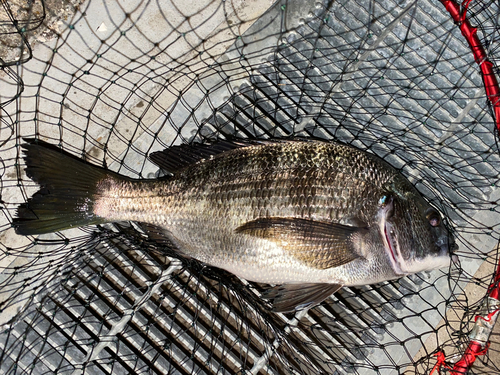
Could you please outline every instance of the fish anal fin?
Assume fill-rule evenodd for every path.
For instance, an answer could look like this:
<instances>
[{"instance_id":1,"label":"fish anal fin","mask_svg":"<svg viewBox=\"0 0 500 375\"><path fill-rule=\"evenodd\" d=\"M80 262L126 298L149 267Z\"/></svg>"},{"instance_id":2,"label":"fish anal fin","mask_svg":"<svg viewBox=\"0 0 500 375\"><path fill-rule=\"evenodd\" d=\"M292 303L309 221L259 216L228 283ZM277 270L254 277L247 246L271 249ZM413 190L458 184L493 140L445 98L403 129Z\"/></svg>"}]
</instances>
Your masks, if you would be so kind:
<instances>
[{"instance_id":1,"label":"fish anal fin","mask_svg":"<svg viewBox=\"0 0 500 375\"><path fill-rule=\"evenodd\" d=\"M343 286L338 284L318 283L311 283L307 284L284 284L269 289L263 294L262 298L272 300L272 312L282 313L295 312L307 308L311 308L319 304L342 287Z\"/></svg>"},{"instance_id":2,"label":"fish anal fin","mask_svg":"<svg viewBox=\"0 0 500 375\"><path fill-rule=\"evenodd\" d=\"M258 219L248 222L237 228L235 232L266 239L275 242L295 258L309 266L318 269L326 269L346 264L360 257L355 248L354 236L366 229L334 223L323 222L308 219L271 217Z\"/></svg>"}]
</instances>

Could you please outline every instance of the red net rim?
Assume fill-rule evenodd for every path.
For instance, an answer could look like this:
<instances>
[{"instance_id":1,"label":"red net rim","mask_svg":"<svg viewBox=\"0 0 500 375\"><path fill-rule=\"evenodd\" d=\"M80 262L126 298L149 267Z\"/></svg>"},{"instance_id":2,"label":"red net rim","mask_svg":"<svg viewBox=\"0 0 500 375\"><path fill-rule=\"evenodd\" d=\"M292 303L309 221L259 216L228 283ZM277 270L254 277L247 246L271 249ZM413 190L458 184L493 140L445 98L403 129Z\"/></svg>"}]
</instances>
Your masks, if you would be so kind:
<instances>
[{"instance_id":1,"label":"red net rim","mask_svg":"<svg viewBox=\"0 0 500 375\"><path fill-rule=\"evenodd\" d=\"M465 0L461 5L453 0L440 0L450 14L456 24L467 41L476 61L480 68L487 97L492 106L496 127L497 135L500 135L500 90L497 78L495 76L493 63L489 60L486 52L480 40L477 35L477 28L473 27L467 17L467 11L471 0ZM450 373L455 375L466 374L473 364L478 356L485 354L488 349L488 343L476 341L471 337L467 348L461 359L456 363ZM496 300L500 300L500 262L496 270L493 281L487 293L487 296ZM439 367L444 364L444 358L436 364ZM479 318L484 319L488 319L489 317L476 316L476 323ZM498 310L495 314L498 315Z\"/></svg>"}]
</instances>

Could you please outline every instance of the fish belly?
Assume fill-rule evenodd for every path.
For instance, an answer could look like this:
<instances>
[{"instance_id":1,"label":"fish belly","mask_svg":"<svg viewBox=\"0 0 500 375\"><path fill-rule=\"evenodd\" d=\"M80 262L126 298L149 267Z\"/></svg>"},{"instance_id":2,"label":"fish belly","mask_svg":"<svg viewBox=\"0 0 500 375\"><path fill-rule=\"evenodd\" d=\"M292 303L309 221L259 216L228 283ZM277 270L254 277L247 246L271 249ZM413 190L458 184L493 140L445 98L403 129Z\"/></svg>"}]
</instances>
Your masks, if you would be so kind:
<instances>
[{"instance_id":1,"label":"fish belly","mask_svg":"<svg viewBox=\"0 0 500 375\"><path fill-rule=\"evenodd\" d=\"M209 265L223 269L249 281L273 284L296 283L340 283L345 284L349 282L348 278L349 272L345 267L337 267L337 269L318 269L308 266L292 256L273 241L235 233L228 229L215 228L211 229L206 226L199 226L197 231L171 230L171 238L181 252Z\"/></svg>"}]
</instances>

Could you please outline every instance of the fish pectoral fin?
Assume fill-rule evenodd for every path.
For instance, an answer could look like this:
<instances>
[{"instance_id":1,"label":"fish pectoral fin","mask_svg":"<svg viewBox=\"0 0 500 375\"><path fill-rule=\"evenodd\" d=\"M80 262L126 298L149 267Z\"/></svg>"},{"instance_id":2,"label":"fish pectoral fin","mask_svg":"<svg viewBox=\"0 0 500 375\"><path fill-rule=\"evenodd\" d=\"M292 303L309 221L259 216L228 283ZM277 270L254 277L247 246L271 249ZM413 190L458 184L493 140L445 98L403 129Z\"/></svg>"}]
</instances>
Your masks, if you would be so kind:
<instances>
[{"instance_id":1,"label":"fish pectoral fin","mask_svg":"<svg viewBox=\"0 0 500 375\"><path fill-rule=\"evenodd\" d=\"M266 239L274 242L296 259L313 268L324 269L341 266L362 256L356 251L355 236L367 229L357 227L306 219L273 217L259 219L248 222L237 228L235 232Z\"/></svg>"},{"instance_id":2,"label":"fish pectoral fin","mask_svg":"<svg viewBox=\"0 0 500 375\"><path fill-rule=\"evenodd\" d=\"M342 287L343 286L338 284L316 283L312 283L308 284L284 284L268 289L262 296L263 299L272 299L272 312L285 313L298 311L307 308L311 308L319 304Z\"/></svg>"}]
</instances>

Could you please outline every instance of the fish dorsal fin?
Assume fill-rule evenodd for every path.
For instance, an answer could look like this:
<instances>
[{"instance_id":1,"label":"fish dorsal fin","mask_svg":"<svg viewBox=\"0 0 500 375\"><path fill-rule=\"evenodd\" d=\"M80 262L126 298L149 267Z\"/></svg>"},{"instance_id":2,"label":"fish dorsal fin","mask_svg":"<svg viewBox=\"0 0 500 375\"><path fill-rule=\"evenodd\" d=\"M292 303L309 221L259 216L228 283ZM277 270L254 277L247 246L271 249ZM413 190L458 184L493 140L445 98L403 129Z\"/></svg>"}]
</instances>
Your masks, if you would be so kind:
<instances>
[{"instance_id":1,"label":"fish dorsal fin","mask_svg":"<svg viewBox=\"0 0 500 375\"><path fill-rule=\"evenodd\" d=\"M307 284L284 284L268 289L262 296L263 299L272 299L272 311L281 313L294 312L307 308L311 308L319 304L342 287L342 285L337 284L313 283Z\"/></svg>"},{"instance_id":2,"label":"fish dorsal fin","mask_svg":"<svg viewBox=\"0 0 500 375\"><path fill-rule=\"evenodd\" d=\"M237 228L236 232L266 239L275 242L292 256L309 266L318 269L326 269L347 264L361 256L355 251L353 235L366 229L333 223L323 222L307 219L272 217L259 219L248 222Z\"/></svg>"},{"instance_id":3,"label":"fish dorsal fin","mask_svg":"<svg viewBox=\"0 0 500 375\"><path fill-rule=\"evenodd\" d=\"M201 160L235 149L249 146L256 143L255 142L237 141L219 141L212 144L205 144L195 143L190 145L184 144L170 147L162 151L154 152L149 155L149 159L163 171L168 174L173 174Z\"/></svg>"}]
</instances>

